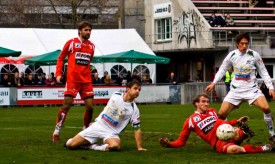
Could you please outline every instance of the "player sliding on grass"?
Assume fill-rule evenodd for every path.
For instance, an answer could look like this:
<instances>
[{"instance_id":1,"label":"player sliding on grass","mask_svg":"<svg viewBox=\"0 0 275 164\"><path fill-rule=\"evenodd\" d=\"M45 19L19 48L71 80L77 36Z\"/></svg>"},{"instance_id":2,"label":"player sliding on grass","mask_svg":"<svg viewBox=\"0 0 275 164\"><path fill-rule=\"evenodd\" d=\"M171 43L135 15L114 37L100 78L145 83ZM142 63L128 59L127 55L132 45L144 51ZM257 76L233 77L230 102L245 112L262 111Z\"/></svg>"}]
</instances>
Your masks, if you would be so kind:
<instances>
[{"instance_id":1,"label":"player sliding on grass","mask_svg":"<svg viewBox=\"0 0 275 164\"><path fill-rule=\"evenodd\" d=\"M68 69L66 74L67 78L64 95L64 102L57 115L55 129L52 136L52 142L59 142L59 136L62 126L65 121L66 117L75 97L78 92L85 103L85 108L83 128L87 128L92 120L93 110L93 101L94 95L91 76L90 63L93 57L94 53L95 47L93 43L89 41L92 29L92 25L88 22L84 22L79 23L78 32L78 37L70 40L66 42L60 55L57 61L56 70L56 79L57 83L60 83L64 62L65 58L68 57Z\"/></svg>"},{"instance_id":2,"label":"player sliding on grass","mask_svg":"<svg viewBox=\"0 0 275 164\"><path fill-rule=\"evenodd\" d=\"M192 130L200 137L204 140L219 153L237 154L238 153L261 153L267 151L271 151L272 148L270 144L262 146L256 146L248 144L242 146L238 146L242 141L254 135L244 123L244 122L248 121L248 117L245 116L240 118L239 120L225 121L218 118L215 109L209 107L209 97L205 94L200 94L193 100L193 104L196 108L195 113L190 116L184 123L183 128L178 139L175 141L171 141L167 138L160 139L161 146L165 147L174 148L181 147L185 145ZM216 134L216 131L219 125L227 123L233 126L239 124L243 125L239 128L235 128L235 136L230 141L225 141L219 140ZM244 127L247 127L243 130L240 130Z\"/></svg>"},{"instance_id":3,"label":"player sliding on grass","mask_svg":"<svg viewBox=\"0 0 275 164\"><path fill-rule=\"evenodd\" d=\"M115 151L120 149L120 142L119 134L123 131L129 122L134 127L134 134L136 142L137 147L138 151L147 150L142 147L142 135L140 127L140 117L139 110L134 100L136 98L140 95L141 86L139 82L134 80L126 84L126 92L124 93L116 92L112 95L105 108L91 125L86 129L77 134L76 136L70 139L66 142L65 146L71 149L81 148L86 149L98 150L103 151ZM99 145L96 143L100 140L103 140L103 145Z\"/></svg>"}]
</instances>

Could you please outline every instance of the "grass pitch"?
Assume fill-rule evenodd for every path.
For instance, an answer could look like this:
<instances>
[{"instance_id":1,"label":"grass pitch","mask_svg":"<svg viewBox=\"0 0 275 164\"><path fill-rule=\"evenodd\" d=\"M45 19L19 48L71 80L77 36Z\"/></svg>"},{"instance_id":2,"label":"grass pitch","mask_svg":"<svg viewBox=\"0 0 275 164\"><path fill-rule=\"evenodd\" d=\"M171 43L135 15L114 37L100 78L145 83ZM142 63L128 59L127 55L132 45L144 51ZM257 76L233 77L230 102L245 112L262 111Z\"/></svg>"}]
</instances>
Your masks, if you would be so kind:
<instances>
[{"instance_id":1,"label":"grass pitch","mask_svg":"<svg viewBox=\"0 0 275 164\"><path fill-rule=\"evenodd\" d=\"M84 108L83 106L76 106L71 108L61 133L61 143L51 143L51 136L54 129L56 116L59 107L10 107L6 108L0 107L0 163L41 163L45 164L58 163L153 163L188 163L192 164L207 163L266 163L275 163L275 152L271 152L258 154L244 154L232 155L218 154L202 140L192 133L186 145L181 148L164 148L160 147L158 139L165 136L176 139L180 132L184 121L194 110L193 105L177 105L154 104L150 105L138 105L141 113L141 125L143 133L143 147L148 150L144 152L138 152L136 146L132 129L130 124L121 135L122 145L122 150L118 152L108 152L81 150L69 150L63 147L64 143L80 131L82 127ZM250 144L262 145L268 142L268 132L264 121L262 112L254 107L249 107L245 102L241 107L230 114L229 119L237 118L247 114L250 118L249 126L255 132L255 136L250 140ZM95 106L94 117L98 115L104 106ZM269 104L275 115L275 107L274 102ZM220 104L211 104L212 107L219 109Z\"/></svg>"}]
</instances>

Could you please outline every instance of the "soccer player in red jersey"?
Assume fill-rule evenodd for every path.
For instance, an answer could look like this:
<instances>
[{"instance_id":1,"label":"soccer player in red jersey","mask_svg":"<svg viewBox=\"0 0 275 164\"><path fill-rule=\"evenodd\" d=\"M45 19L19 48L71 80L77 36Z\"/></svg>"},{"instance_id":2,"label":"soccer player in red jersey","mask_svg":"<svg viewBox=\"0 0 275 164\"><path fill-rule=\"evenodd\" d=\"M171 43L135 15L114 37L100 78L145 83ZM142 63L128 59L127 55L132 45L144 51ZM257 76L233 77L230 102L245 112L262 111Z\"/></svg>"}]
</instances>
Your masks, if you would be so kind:
<instances>
[{"instance_id":1,"label":"soccer player in red jersey","mask_svg":"<svg viewBox=\"0 0 275 164\"><path fill-rule=\"evenodd\" d=\"M258 146L247 144L243 146L238 145L249 136L247 133L239 128L235 127L235 136L231 140L227 141L222 141L217 138L216 131L219 125L227 123L233 126L240 122L246 122L249 118L246 116L242 117L238 120L227 121L218 119L215 109L209 107L209 97L205 94L200 94L194 99L193 104L196 108L196 110L184 123L183 128L180 135L176 141L171 141L167 138L162 138L159 143L164 147L174 148L181 147L185 145L191 132L194 131L198 136L204 140L219 153L237 154L238 153L261 153L267 151L271 151L273 147L269 144L262 146Z\"/></svg>"},{"instance_id":2,"label":"soccer player in red jersey","mask_svg":"<svg viewBox=\"0 0 275 164\"><path fill-rule=\"evenodd\" d=\"M94 54L95 48L94 44L89 40L91 33L92 29L92 25L88 22L84 22L79 23L78 32L78 37L71 39L67 41L63 48L57 61L56 70L56 79L57 83L60 83L61 76L65 58L67 57L68 59L67 79L65 88L64 97L64 101L62 106L59 111L57 116L55 129L52 138L53 142L59 141L59 135L62 125L66 118L68 112L73 102L73 98L75 98L78 92L84 101L86 110L84 114L84 124L83 128L88 127L92 119L93 109L93 100L94 96L90 66L90 63L92 59Z\"/></svg>"}]
</instances>

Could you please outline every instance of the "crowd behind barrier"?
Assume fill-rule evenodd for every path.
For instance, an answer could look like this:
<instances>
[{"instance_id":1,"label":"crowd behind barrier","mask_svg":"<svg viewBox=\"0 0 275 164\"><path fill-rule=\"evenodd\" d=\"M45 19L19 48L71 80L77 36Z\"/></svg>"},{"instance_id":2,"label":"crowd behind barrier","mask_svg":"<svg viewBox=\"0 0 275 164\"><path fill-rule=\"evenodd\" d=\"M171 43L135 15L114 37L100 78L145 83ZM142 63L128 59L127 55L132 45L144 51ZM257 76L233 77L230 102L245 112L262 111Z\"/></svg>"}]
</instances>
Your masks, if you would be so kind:
<instances>
[{"instance_id":1,"label":"crowd behind barrier","mask_svg":"<svg viewBox=\"0 0 275 164\"><path fill-rule=\"evenodd\" d=\"M64 84L58 84L50 87L46 85L33 85L18 87L7 87L0 84L0 106L13 106L36 105L60 105L63 103L64 93ZM205 87L211 82L189 82L185 83L179 83L175 84L167 83L154 83L156 84L144 83L142 85L142 89L141 94L137 100L137 103L169 103L187 104L192 103L193 98L198 94L205 92ZM113 92L118 91L125 92L125 86L114 83L109 85L103 84L94 84L95 99L94 102L96 104L105 104ZM214 91L209 94L211 102L221 102L227 93L225 83L221 80L216 86ZM269 101L271 100L268 96L262 80L259 80L259 85L261 89ZM82 105L84 103L81 99L79 95L75 99L74 104L78 104Z\"/></svg>"}]
</instances>

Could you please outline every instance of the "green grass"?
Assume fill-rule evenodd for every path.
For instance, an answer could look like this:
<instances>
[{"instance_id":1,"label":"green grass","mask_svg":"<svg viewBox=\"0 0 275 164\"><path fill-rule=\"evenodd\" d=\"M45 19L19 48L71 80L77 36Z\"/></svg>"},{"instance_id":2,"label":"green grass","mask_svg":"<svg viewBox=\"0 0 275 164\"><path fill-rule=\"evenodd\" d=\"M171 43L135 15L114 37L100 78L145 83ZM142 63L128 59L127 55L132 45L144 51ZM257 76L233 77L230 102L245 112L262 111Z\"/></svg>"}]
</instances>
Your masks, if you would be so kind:
<instances>
[{"instance_id":1,"label":"green grass","mask_svg":"<svg viewBox=\"0 0 275 164\"><path fill-rule=\"evenodd\" d=\"M63 147L63 145L67 139L72 137L81 130L84 110L84 106L73 107L71 108L64 126L61 132L61 143L51 143L51 136L54 129L56 116L59 107L20 107L0 108L0 163L50 163L126 163L189 163L193 164L204 163L274 163L275 157L274 153L226 155L217 153L202 140L192 133L185 147L173 149L160 147L158 142L159 138L165 136L176 139L180 132L184 121L194 110L193 105L179 105L154 104L150 105L139 105L141 116L141 123L143 134L143 147L149 150L142 152L137 152L132 130L129 125L121 135L122 145L122 150L118 152L106 152L82 150L69 150ZM250 119L249 125L256 135L249 142L253 144L262 145L268 142L268 134L267 129L263 120L263 115L261 111L254 107L249 107L245 102L240 109L234 111L230 114L229 119L238 118L244 115L248 115ZM95 111L94 116L98 115L104 106L95 106ZM211 104L212 107L219 109L220 104ZM271 108L275 109L274 103L271 103Z\"/></svg>"}]
</instances>

